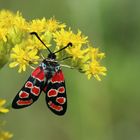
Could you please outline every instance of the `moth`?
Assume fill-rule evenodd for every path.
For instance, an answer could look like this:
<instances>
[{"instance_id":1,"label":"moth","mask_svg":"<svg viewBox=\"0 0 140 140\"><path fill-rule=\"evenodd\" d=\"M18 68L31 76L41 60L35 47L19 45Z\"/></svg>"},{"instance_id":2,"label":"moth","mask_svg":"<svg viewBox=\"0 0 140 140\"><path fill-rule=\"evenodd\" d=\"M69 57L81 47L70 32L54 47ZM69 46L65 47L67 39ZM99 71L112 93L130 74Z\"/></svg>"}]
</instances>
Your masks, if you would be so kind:
<instances>
[{"instance_id":1,"label":"moth","mask_svg":"<svg viewBox=\"0 0 140 140\"><path fill-rule=\"evenodd\" d=\"M39 97L42 91L44 91L46 95L46 103L48 107L51 111L57 115L64 115L67 109L67 102L66 89L64 75L63 73L60 65L56 59L56 53L57 53L72 45L72 43L68 43L67 46L66 46L55 52L52 52L45 44L40 38L36 32L31 32L30 34L36 36L48 50L49 52L48 57L43 60L38 67L34 69L28 79L20 90L15 97L12 103L12 107L16 109L24 108L29 106L33 104ZM63 59L63 60L68 58L69 57Z\"/></svg>"}]
</instances>

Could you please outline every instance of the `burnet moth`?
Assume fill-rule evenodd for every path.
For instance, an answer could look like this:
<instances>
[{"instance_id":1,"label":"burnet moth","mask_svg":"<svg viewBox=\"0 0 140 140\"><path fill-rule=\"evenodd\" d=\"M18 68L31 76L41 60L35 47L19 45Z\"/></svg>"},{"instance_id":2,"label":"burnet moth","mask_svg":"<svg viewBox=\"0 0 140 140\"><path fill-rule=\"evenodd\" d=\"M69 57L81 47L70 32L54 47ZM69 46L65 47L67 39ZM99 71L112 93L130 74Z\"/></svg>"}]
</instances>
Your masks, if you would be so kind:
<instances>
[{"instance_id":1,"label":"burnet moth","mask_svg":"<svg viewBox=\"0 0 140 140\"><path fill-rule=\"evenodd\" d=\"M68 43L67 46L66 46L55 52L51 52L51 51L44 43L40 38L36 32L31 32L30 34L36 36L47 49L49 52L48 57L42 61L40 65L34 70L33 71L28 79L25 83L24 85L15 97L12 103L12 107L16 109L18 109L30 106L31 105L37 100L40 95L41 92L44 91L46 95L46 101L47 105L51 111L57 115L64 115L66 111L67 107L67 103L66 90L64 76L60 65L56 59L56 55L55 54L61 51L70 46L72 46L72 43ZM63 60L66 59L68 58L64 58Z\"/></svg>"}]
</instances>

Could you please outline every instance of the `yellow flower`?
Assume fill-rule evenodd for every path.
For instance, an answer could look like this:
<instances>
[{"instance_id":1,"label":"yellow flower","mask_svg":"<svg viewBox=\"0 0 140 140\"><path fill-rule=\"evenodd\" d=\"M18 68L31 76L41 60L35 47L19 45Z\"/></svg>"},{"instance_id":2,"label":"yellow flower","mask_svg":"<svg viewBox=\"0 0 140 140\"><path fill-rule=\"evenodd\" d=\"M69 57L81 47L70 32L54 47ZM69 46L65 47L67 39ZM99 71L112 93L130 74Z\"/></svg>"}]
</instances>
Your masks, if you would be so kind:
<instances>
[{"instance_id":1,"label":"yellow flower","mask_svg":"<svg viewBox=\"0 0 140 140\"><path fill-rule=\"evenodd\" d=\"M10 132L4 131L0 131L0 140L8 140L13 137L13 133L12 135Z\"/></svg>"},{"instance_id":2,"label":"yellow flower","mask_svg":"<svg viewBox=\"0 0 140 140\"><path fill-rule=\"evenodd\" d=\"M1 11L0 12L0 40L3 40L5 43L7 40L6 36L8 32L9 27L10 29L12 24L13 26L13 23L14 19L13 21L14 14L13 13L7 10L3 10Z\"/></svg>"},{"instance_id":3,"label":"yellow flower","mask_svg":"<svg viewBox=\"0 0 140 140\"><path fill-rule=\"evenodd\" d=\"M15 15L11 12L7 10L3 10L1 11L0 12L0 29L1 27L4 28L10 28L11 26L12 24L13 26L14 17Z\"/></svg>"},{"instance_id":4,"label":"yellow flower","mask_svg":"<svg viewBox=\"0 0 140 140\"><path fill-rule=\"evenodd\" d=\"M37 32L38 33L45 32L47 27L46 26L46 19L44 18L40 19L42 20L38 19L32 20L29 25L29 29L28 27L29 31L30 32Z\"/></svg>"},{"instance_id":5,"label":"yellow flower","mask_svg":"<svg viewBox=\"0 0 140 140\"><path fill-rule=\"evenodd\" d=\"M51 19L46 20L46 18L42 18L41 20L39 19L32 20L32 21L29 26L29 31L32 32L34 32L32 31L40 33L45 32L52 32L50 33L57 31L55 30L61 29L67 26L64 24L62 24L54 18L49 18Z\"/></svg>"},{"instance_id":6,"label":"yellow flower","mask_svg":"<svg viewBox=\"0 0 140 140\"><path fill-rule=\"evenodd\" d=\"M17 12L18 13L14 14L11 12L6 10L2 10L0 13L0 39L4 41L5 43L7 40L11 43L14 43L10 45L14 46L12 45L16 43L22 38L23 38L23 34L24 34L23 32L27 31L28 27L28 23L26 21L22 16L21 13Z\"/></svg>"},{"instance_id":7,"label":"yellow flower","mask_svg":"<svg viewBox=\"0 0 140 140\"><path fill-rule=\"evenodd\" d=\"M74 46L82 46L82 45L87 43L88 42L87 37L86 37L81 34L81 30L80 32L79 30L77 34L74 34L71 30L70 28L68 31L67 31L63 29L59 30L61 31L57 31L52 35L54 36L54 40L56 43L58 47L62 47L66 46L70 41L73 45Z\"/></svg>"},{"instance_id":8,"label":"yellow flower","mask_svg":"<svg viewBox=\"0 0 140 140\"><path fill-rule=\"evenodd\" d=\"M54 18L50 18L50 19L46 21L46 25L47 31L52 32L54 32L59 29L65 28L67 26L64 24L62 24L53 17Z\"/></svg>"},{"instance_id":9,"label":"yellow flower","mask_svg":"<svg viewBox=\"0 0 140 140\"><path fill-rule=\"evenodd\" d=\"M97 61L92 61L91 63L87 64L85 64L83 70L85 70L85 73L88 77L89 80L93 75L98 81L102 81L101 80L99 76L100 75L104 75L105 77L107 69L105 67L101 66L100 65Z\"/></svg>"},{"instance_id":10,"label":"yellow flower","mask_svg":"<svg viewBox=\"0 0 140 140\"><path fill-rule=\"evenodd\" d=\"M79 29L76 34L70 29L72 28L65 29L66 25L65 24L60 22L53 17L49 19L44 18L40 19L35 19L31 21L28 22L25 20L20 12L18 12L15 14L7 10L2 10L0 13L0 61L1 59L0 67L2 67L8 60L9 56L9 54L12 61L9 65L11 68L14 67L18 66L19 68L18 72L25 71L27 66L31 64L36 64L39 60L39 54L41 57L41 51L45 52L46 47L34 36L29 35L30 32L37 32L42 41L46 44L47 47L51 47L56 51L66 46L67 46L68 43L72 43L72 46L67 48L61 52L57 53L57 57L60 61L64 58L72 56L71 60L61 62L71 67L73 67L81 72L83 72L87 75L89 80L92 76L93 77L100 81L100 75L105 75L106 73L106 69L105 67L100 65L100 61L104 58L105 54L101 52L100 52L98 48L95 48L90 45L89 44L88 37L83 35L81 31ZM56 47L52 45L56 44ZM49 49L52 50L51 48Z\"/></svg>"},{"instance_id":11,"label":"yellow flower","mask_svg":"<svg viewBox=\"0 0 140 140\"><path fill-rule=\"evenodd\" d=\"M9 112L9 109L4 108L3 106L6 102L6 100L2 99L0 99L0 113L5 113Z\"/></svg>"},{"instance_id":12,"label":"yellow flower","mask_svg":"<svg viewBox=\"0 0 140 140\"><path fill-rule=\"evenodd\" d=\"M24 18L23 18L21 13L18 11L14 18L13 24L15 27L24 31L27 31L28 29L28 24Z\"/></svg>"},{"instance_id":13,"label":"yellow flower","mask_svg":"<svg viewBox=\"0 0 140 140\"><path fill-rule=\"evenodd\" d=\"M104 58L105 57L105 53L99 52L99 48L94 48L90 46L89 46L88 50L89 48L88 55L91 60L98 60L99 59L100 60Z\"/></svg>"},{"instance_id":14,"label":"yellow flower","mask_svg":"<svg viewBox=\"0 0 140 140\"><path fill-rule=\"evenodd\" d=\"M85 53L87 53L88 49L81 49L81 46L74 46L76 47L71 47L67 49L66 50L67 53L71 56L72 56L73 60L80 59L82 59L83 58Z\"/></svg>"},{"instance_id":15,"label":"yellow flower","mask_svg":"<svg viewBox=\"0 0 140 140\"><path fill-rule=\"evenodd\" d=\"M11 50L14 52L12 52L10 57L15 61L11 63L8 65L12 68L18 66L19 66L19 68L18 72L24 71L26 70L26 66L30 64L30 63L37 64L37 62L39 58L39 56L37 56L37 50L28 50L27 48L27 51L25 47L25 49L21 49L23 48L19 45L17 45Z\"/></svg>"},{"instance_id":16,"label":"yellow flower","mask_svg":"<svg viewBox=\"0 0 140 140\"><path fill-rule=\"evenodd\" d=\"M33 49L38 50L43 50L47 48L34 36L33 36L29 38L28 39L26 43L27 48L30 49L32 49L35 50ZM47 47L50 47L51 46L50 42L52 38L51 34L48 32L46 32L46 33L40 36L41 40L45 43Z\"/></svg>"}]
</instances>

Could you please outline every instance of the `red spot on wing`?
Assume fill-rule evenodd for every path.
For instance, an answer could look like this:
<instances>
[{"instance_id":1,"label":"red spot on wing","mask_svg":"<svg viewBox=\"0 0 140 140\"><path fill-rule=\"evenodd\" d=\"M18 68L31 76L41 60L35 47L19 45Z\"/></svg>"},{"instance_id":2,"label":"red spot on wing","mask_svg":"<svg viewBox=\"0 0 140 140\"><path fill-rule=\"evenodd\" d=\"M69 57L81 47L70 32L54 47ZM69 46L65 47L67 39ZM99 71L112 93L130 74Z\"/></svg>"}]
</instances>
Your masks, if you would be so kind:
<instances>
[{"instance_id":1,"label":"red spot on wing","mask_svg":"<svg viewBox=\"0 0 140 140\"><path fill-rule=\"evenodd\" d=\"M34 87L33 86L33 83L29 81L25 84L25 87L30 88Z\"/></svg>"},{"instance_id":2,"label":"red spot on wing","mask_svg":"<svg viewBox=\"0 0 140 140\"><path fill-rule=\"evenodd\" d=\"M64 104L66 102L66 98L62 97L58 97L56 98L56 102L58 102L60 104Z\"/></svg>"},{"instance_id":3,"label":"red spot on wing","mask_svg":"<svg viewBox=\"0 0 140 140\"><path fill-rule=\"evenodd\" d=\"M56 111L62 111L63 109L63 107L58 105L56 105L53 103L51 102L53 101L49 101L48 103L49 107Z\"/></svg>"},{"instance_id":4,"label":"red spot on wing","mask_svg":"<svg viewBox=\"0 0 140 140\"><path fill-rule=\"evenodd\" d=\"M19 105L28 105L32 104L33 100L31 99L29 100L24 100L26 101L22 100L18 100L17 103Z\"/></svg>"},{"instance_id":5,"label":"red spot on wing","mask_svg":"<svg viewBox=\"0 0 140 140\"><path fill-rule=\"evenodd\" d=\"M65 88L63 87L59 87L58 90L59 93L64 93L65 92Z\"/></svg>"},{"instance_id":6,"label":"red spot on wing","mask_svg":"<svg viewBox=\"0 0 140 140\"><path fill-rule=\"evenodd\" d=\"M19 97L22 98L28 98L29 95L30 94L24 91L22 91L19 93Z\"/></svg>"},{"instance_id":7,"label":"red spot on wing","mask_svg":"<svg viewBox=\"0 0 140 140\"><path fill-rule=\"evenodd\" d=\"M37 67L32 73L31 75L34 77L36 77L41 71L40 67Z\"/></svg>"},{"instance_id":8,"label":"red spot on wing","mask_svg":"<svg viewBox=\"0 0 140 140\"><path fill-rule=\"evenodd\" d=\"M47 94L49 98L50 97L54 97L57 96L58 92L58 91L54 89L50 89Z\"/></svg>"},{"instance_id":9,"label":"red spot on wing","mask_svg":"<svg viewBox=\"0 0 140 140\"><path fill-rule=\"evenodd\" d=\"M35 78L40 81L43 81L45 76L44 71L45 70L43 70L39 67L38 67L32 72L31 76L34 78Z\"/></svg>"},{"instance_id":10,"label":"red spot on wing","mask_svg":"<svg viewBox=\"0 0 140 140\"><path fill-rule=\"evenodd\" d=\"M35 86L31 89L31 93L35 95L36 96L38 96L40 92L40 88L36 86Z\"/></svg>"},{"instance_id":11,"label":"red spot on wing","mask_svg":"<svg viewBox=\"0 0 140 140\"><path fill-rule=\"evenodd\" d=\"M61 70L57 72L56 72L52 78L51 81L53 83L60 82L64 82L64 76L62 71Z\"/></svg>"}]
</instances>

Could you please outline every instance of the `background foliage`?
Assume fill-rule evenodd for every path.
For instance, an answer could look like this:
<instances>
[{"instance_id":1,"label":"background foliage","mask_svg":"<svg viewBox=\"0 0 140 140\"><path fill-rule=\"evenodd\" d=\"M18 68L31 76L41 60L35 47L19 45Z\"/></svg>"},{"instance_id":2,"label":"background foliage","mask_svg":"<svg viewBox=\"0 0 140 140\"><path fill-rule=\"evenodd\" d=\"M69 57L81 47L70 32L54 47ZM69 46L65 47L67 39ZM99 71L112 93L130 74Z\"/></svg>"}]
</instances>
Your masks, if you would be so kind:
<instances>
[{"instance_id":1,"label":"background foliage","mask_svg":"<svg viewBox=\"0 0 140 140\"><path fill-rule=\"evenodd\" d=\"M140 139L140 87L139 89L140 77L140 65L139 61L140 57L139 53L140 51L140 41L139 37L140 33L140 21L139 12L140 2L137 0L93 0L61 0L57 1L53 0L26 1L16 0L0 0L0 9L8 9L16 12L18 10L23 13L23 16L27 19L40 18L44 17L49 18L53 16L70 26L77 31L77 28L81 29L85 35L88 35L90 40L95 44L94 46L100 47L106 54L106 58L105 63L108 69L108 75L100 82L93 80L87 80L87 77L75 71L67 69L63 69L65 74L67 88L68 102L68 110L65 116L61 117L58 117L52 114L47 108L45 102L45 95L40 96L39 101L27 109L19 110L11 110L6 116L7 125L6 126L8 130L14 133L14 140L37 140L39 139L44 140L48 139L69 140L130 140L136 140ZM16 69L11 69L6 65L0 72L0 98L6 98L10 103L16 94L30 74L30 70L23 74L18 74Z\"/></svg>"}]
</instances>

